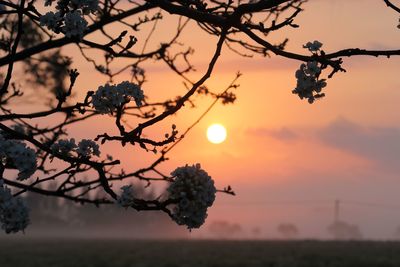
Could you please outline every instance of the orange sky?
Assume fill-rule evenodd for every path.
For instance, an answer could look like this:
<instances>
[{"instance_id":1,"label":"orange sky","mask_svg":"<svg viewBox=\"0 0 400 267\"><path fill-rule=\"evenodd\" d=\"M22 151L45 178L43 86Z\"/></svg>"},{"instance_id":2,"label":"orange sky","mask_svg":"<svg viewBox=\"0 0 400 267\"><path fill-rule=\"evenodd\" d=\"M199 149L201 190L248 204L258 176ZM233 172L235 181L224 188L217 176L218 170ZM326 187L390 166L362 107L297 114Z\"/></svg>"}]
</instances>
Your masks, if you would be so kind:
<instances>
[{"instance_id":1,"label":"orange sky","mask_svg":"<svg viewBox=\"0 0 400 267\"><path fill-rule=\"evenodd\" d=\"M400 154L400 122L399 103L400 95L398 73L400 58L382 59L361 57L346 59L344 65L348 72L336 74L325 90L327 97L311 105L291 94L296 82L294 74L300 63L275 57L269 58L256 57L251 59L239 57L225 48L212 77L206 84L217 91L222 91L240 70L243 74L237 94L238 98L236 105L216 106L170 154L171 159L161 167L166 171L172 171L176 166L200 162L220 187L230 184L237 193L236 197L218 195L216 203L209 211L208 223L217 220L226 220L241 223L248 232L253 227L261 227L263 236L276 237L276 226L282 222L297 223L302 237L326 237L326 226L333 221L333 200L337 198L349 202L342 205L342 219L359 225L366 237L390 238L400 222L400 209L379 208L351 205L350 201L369 202L400 206L398 174L400 170L397 158ZM288 50L308 54L301 46L308 41L319 40L324 44L323 49L328 52L345 48L392 49L400 42L400 31L397 27L398 16L384 5L383 1L367 0L352 1L340 0L323 1L311 0L295 21L301 28L287 30L273 37L275 41L289 36ZM163 99L186 92L179 78L160 65L150 64L147 70L148 83L143 88L146 94L155 99ZM200 76L212 54L216 39L208 37L192 25L182 39L197 51L193 58L198 71L190 76L194 79ZM212 101L203 97L198 101L198 109L182 109L178 115L167 120L160 128L152 129L148 134L156 138L169 130L173 122L182 133ZM102 81L81 58L77 57L74 64L82 74L77 81L78 97L98 87ZM151 155L142 156L136 148L128 148L117 152L124 161L124 168L131 170L151 160ZM225 125L228 131L228 139L218 146L206 141L206 127L215 122ZM80 138L92 138L102 130L103 125L113 127L106 117L101 126L95 121L82 124L70 131ZM172 20L168 19L156 33L155 41L173 31ZM194 236L206 236L207 223L203 230L193 231ZM76 48L70 47L63 50L76 54ZM142 42L141 35L137 36L139 48Z\"/></svg>"}]
</instances>

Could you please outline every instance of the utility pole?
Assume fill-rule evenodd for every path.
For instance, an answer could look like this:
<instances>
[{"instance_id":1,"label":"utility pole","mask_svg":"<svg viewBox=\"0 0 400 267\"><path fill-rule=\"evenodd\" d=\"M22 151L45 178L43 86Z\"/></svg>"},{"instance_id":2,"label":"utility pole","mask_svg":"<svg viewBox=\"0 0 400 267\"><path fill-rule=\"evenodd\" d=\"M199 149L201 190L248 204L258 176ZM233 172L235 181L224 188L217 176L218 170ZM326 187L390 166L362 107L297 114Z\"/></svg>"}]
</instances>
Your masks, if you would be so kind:
<instances>
[{"instance_id":1,"label":"utility pole","mask_svg":"<svg viewBox=\"0 0 400 267\"><path fill-rule=\"evenodd\" d=\"M334 215L332 227L332 233L334 237L335 240L339 240L340 238L340 234L339 223L338 225L340 218L340 200L338 199L337 198L334 202Z\"/></svg>"},{"instance_id":2,"label":"utility pole","mask_svg":"<svg viewBox=\"0 0 400 267\"><path fill-rule=\"evenodd\" d=\"M336 199L334 203L334 222L335 224L339 221L340 217L340 200L338 199Z\"/></svg>"}]
</instances>

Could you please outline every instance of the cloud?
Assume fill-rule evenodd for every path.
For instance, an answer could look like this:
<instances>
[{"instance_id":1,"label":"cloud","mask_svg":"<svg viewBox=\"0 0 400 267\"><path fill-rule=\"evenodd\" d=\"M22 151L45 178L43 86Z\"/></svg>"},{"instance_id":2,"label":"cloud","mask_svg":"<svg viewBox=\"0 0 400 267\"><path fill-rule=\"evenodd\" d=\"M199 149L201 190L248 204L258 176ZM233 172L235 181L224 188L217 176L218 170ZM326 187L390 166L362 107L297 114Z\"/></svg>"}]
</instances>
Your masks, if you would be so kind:
<instances>
[{"instance_id":1,"label":"cloud","mask_svg":"<svg viewBox=\"0 0 400 267\"><path fill-rule=\"evenodd\" d=\"M327 145L356 154L369 159L378 163L384 167L388 167L395 170L400 170L399 158L400 156L400 129L392 127L365 127L350 121L346 118L340 117L325 127L322 128L316 132L318 139Z\"/></svg>"},{"instance_id":2,"label":"cloud","mask_svg":"<svg viewBox=\"0 0 400 267\"><path fill-rule=\"evenodd\" d=\"M396 172L400 171L400 127L386 127L364 126L343 117L338 117L326 126L303 129L299 128L283 127L278 129L259 127L261 128L251 128L246 131L247 136L273 138L283 142L302 141L311 142L317 145L333 148L368 160L376 165L380 171Z\"/></svg>"},{"instance_id":3,"label":"cloud","mask_svg":"<svg viewBox=\"0 0 400 267\"><path fill-rule=\"evenodd\" d=\"M274 138L283 141L288 141L295 140L298 138L298 134L297 134L292 130L286 127L283 127L279 129L259 128L252 128L247 130L246 133L253 136L257 136L261 137L265 136Z\"/></svg>"}]
</instances>

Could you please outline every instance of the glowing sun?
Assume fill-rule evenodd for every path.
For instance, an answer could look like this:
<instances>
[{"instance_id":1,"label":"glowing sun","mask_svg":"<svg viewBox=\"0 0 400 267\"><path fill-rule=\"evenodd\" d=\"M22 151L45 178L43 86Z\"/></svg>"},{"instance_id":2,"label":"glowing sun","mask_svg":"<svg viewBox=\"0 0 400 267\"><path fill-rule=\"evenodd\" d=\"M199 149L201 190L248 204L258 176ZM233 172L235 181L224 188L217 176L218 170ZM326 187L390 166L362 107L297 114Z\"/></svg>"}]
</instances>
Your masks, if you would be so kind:
<instances>
[{"instance_id":1,"label":"glowing sun","mask_svg":"<svg viewBox=\"0 0 400 267\"><path fill-rule=\"evenodd\" d=\"M226 130L224 126L220 124L213 124L209 126L207 130L207 137L210 142L216 144L222 143L226 138L227 134Z\"/></svg>"}]
</instances>

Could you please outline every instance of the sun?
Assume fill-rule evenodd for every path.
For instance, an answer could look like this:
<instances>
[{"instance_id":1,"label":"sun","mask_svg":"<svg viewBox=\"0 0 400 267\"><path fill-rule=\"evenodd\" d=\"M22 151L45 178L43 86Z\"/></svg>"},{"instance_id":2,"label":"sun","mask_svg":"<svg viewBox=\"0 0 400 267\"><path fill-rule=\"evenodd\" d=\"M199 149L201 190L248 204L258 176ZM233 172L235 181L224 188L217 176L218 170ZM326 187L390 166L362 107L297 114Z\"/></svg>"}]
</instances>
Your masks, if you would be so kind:
<instances>
[{"instance_id":1,"label":"sun","mask_svg":"<svg viewBox=\"0 0 400 267\"><path fill-rule=\"evenodd\" d=\"M215 144L219 144L223 142L226 138L227 134L226 130L224 126L220 124L213 124L209 126L207 130L207 137L210 142Z\"/></svg>"}]
</instances>

